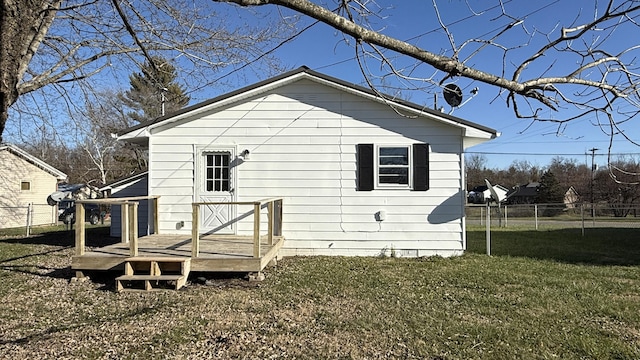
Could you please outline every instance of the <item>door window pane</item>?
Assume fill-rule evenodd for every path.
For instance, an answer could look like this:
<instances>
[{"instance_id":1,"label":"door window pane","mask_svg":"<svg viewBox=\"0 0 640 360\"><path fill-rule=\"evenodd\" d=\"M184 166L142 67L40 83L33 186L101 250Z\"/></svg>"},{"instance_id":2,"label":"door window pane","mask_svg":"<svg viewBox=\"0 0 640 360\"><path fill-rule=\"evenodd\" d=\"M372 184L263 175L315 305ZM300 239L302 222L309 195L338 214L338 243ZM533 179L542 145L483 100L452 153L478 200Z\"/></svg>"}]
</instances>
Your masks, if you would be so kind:
<instances>
[{"instance_id":1,"label":"door window pane","mask_svg":"<svg viewBox=\"0 0 640 360\"><path fill-rule=\"evenodd\" d=\"M205 155L205 187L206 191L230 191L230 173L229 169L230 157L230 153L210 153Z\"/></svg>"}]
</instances>

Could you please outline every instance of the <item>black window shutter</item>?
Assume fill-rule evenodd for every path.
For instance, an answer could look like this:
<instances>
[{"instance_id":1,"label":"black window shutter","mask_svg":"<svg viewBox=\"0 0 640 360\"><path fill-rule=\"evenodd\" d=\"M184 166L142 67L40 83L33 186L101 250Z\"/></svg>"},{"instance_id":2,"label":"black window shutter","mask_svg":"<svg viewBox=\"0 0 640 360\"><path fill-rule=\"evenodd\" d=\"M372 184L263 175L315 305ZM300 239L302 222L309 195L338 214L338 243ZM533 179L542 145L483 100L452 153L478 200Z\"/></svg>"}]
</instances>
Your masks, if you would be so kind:
<instances>
[{"instance_id":1,"label":"black window shutter","mask_svg":"<svg viewBox=\"0 0 640 360\"><path fill-rule=\"evenodd\" d=\"M374 187L374 148L373 144L357 144L357 190L362 191L371 191Z\"/></svg>"},{"instance_id":2,"label":"black window shutter","mask_svg":"<svg viewBox=\"0 0 640 360\"><path fill-rule=\"evenodd\" d=\"M420 143L422 144L413 144L413 189L416 191L425 191L429 189L429 144Z\"/></svg>"}]
</instances>

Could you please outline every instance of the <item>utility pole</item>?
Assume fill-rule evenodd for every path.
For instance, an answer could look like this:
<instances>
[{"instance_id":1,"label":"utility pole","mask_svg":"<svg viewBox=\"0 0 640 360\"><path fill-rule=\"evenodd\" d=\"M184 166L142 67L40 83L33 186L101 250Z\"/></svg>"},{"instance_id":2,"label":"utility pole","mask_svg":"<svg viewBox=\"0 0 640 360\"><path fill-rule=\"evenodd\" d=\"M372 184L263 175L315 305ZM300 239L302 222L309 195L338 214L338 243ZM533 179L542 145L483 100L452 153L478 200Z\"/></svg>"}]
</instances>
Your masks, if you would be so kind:
<instances>
[{"instance_id":1,"label":"utility pole","mask_svg":"<svg viewBox=\"0 0 640 360\"><path fill-rule=\"evenodd\" d=\"M165 92L169 90L165 87L161 89L161 115L164 116L165 114Z\"/></svg>"},{"instance_id":2,"label":"utility pole","mask_svg":"<svg viewBox=\"0 0 640 360\"><path fill-rule=\"evenodd\" d=\"M592 149L587 150L591 152L591 161L592 159L591 168L591 179L590 183L591 193L590 198L591 196L591 201L592 219L595 219L594 198L594 175L596 168L594 161L595 156L595 152L599 150L600 149L594 148L590 148Z\"/></svg>"}]
</instances>

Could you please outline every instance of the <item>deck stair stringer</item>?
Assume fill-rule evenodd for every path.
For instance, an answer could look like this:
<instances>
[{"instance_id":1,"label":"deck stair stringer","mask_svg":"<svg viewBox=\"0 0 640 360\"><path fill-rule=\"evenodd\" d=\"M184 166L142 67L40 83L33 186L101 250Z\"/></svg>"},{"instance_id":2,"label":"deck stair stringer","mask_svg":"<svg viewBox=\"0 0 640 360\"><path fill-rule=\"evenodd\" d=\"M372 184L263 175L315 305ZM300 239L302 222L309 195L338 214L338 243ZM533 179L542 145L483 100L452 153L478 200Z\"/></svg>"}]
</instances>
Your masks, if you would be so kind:
<instances>
[{"instance_id":1,"label":"deck stair stringer","mask_svg":"<svg viewBox=\"0 0 640 360\"><path fill-rule=\"evenodd\" d=\"M124 275L120 276L115 279L117 292L137 290L148 291L162 289L166 289L167 285L171 285L176 291L186 284L191 266L191 259L184 257L148 257L138 256L126 258L124 262Z\"/></svg>"}]
</instances>

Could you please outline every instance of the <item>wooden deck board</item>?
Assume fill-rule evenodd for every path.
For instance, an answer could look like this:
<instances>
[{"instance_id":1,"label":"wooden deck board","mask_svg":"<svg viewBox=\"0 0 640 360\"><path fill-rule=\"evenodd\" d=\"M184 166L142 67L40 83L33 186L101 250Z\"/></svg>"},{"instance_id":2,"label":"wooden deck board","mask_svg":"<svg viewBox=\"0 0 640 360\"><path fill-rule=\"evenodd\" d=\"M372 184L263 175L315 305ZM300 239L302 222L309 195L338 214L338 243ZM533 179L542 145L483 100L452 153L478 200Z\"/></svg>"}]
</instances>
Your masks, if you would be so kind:
<instances>
[{"instance_id":1,"label":"wooden deck board","mask_svg":"<svg viewBox=\"0 0 640 360\"><path fill-rule=\"evenodd\" d=\"M192 258L190 235L177 235L155 234L139 238L138 257L182 257L191 258L191 271L214 272L248 272L261 271L276 256L284 241L283 237L274 237L274 245L269 245L266 236L261 238L261 249L259 258L253 258L253 238L241 236L201 235L200 240L200 255L196 258ZM118 243L99 248L87 249L83 255L77 255L72 257L72 270L114 270L121 269L126 258L130 258L130 249L128 243Z\"/></svg>"}]
</instances>

